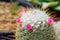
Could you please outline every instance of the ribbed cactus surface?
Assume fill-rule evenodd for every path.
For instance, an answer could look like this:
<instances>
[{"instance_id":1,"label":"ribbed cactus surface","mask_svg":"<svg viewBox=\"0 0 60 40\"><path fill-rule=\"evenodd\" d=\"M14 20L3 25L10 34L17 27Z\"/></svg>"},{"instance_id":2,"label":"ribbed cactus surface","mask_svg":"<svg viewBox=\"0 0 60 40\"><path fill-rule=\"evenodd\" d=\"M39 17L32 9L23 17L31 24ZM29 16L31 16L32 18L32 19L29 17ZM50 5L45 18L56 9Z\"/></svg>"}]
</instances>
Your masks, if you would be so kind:
<instances>
[{"instance_id":1,"label":"ribbed cactus surface","mask_svg":"<svg viewBox=\"0 0 60 40\"><path fill-rule=\"evenodd\" d=\"M52 17L51 19L45 12L38 9L28 9L22 16L21 18L22 22L20 24L17 28L16 35L16 40L57 40L57 37L56 32L53 25L54 21L53 23ZM49 18L50 18L50 19L49 20Z\"/></svg>"}]
</instances>

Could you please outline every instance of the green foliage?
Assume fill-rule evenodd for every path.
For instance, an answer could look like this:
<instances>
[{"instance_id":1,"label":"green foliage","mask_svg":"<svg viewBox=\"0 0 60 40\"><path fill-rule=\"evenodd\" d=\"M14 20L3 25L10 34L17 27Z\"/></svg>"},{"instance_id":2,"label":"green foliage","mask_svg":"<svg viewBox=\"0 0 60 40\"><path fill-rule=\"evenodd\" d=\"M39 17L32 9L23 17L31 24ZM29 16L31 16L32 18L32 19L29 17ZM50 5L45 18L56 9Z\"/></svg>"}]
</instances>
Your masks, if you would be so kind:
<instances>
[{"instance_id":1,"label":"green foliage","mask_svg":"<svg viewBox=\"0 0 60 40\"><path fill-rule=\"evenodd\" d=\"M58 10L59 11L60 10L59 7L59 2L49 2L49 6L46 8L51 8L53 10L57 11Z\"/></svg>"},{"instance_id":2,"label":"green foliage","mask_svg":"<svg viewBox=\"0 0 60 40\"><path fill-rule=\"evenodd\" d=\"M60 0L33 0L29 2L33 2L31 3L37 5L41 6L42 4L42 3L46 2L47 3L52 3L47 7L52 8L54 9L52 10L56 10L57 8L60 4ZM59 10L60 10L60 9L59 8Z\"/></svg>"},{"instance_id":3,"label":"green foliage","mask_svg":"<svg viewBox=\"0 0 60 40\"><path fill-rule=\"evenodd\" d=\"M36 0L31 0L30 2L35 5L41 5L41 2Z\"/></svg>"},{"instance_id":4,"label":"green foliage","mask_svg":"<svg viewBox=\"0 0 60 40\"><path fill-rule=\"evenodd\" d=\"M56 10L60 11L60 5L56 7L53 9Z\"/></svg>"},{"instance_id":5,"label":"green foliage","mask_svg":"<svg viewBox=\"0 0 60 40\"><path fill-rule=\"evenodd\" d=\"M59 2L50 2L49 8L50 7L54 7L58 6Z\"/></svg>"},{"instance_id":6,"label":"green foliage","mask_svg":"<svg viewBox=\"0 0 60 40\"><path fill-rule=\"evenodd\" d=\"M45 2L57 2L55 1L59 2L60 0L38 0L36 1Z\"/></svg>"}]
</instances>

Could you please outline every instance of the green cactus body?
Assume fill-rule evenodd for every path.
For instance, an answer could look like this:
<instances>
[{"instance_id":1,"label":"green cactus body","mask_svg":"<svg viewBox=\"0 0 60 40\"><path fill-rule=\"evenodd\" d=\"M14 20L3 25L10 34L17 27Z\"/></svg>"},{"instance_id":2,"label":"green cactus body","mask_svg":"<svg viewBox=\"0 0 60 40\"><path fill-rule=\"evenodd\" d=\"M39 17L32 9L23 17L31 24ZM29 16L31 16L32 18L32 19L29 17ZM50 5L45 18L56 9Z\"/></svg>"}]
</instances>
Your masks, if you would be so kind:
<instances>
[{"instance_id":1,"label":"green cactus body","mask_svg":"<svg viewBox=\"0 0 60 40\"><path fill-rule=\"evenodd\" d=\"M16 40L57 40L56 36L57 38L56 31L55 32L54 28L53 24L48 24L46 20L50 17L43 11L38 10L40 9L29 9L29 11L28 9L24 15L23 14L21 18L22 20L22 24L21 22L17 29L16 34ZM29 29L29 31L26 27L26 24L29 23L32 25L32 29Z\"/></svg>"}]
</instances>

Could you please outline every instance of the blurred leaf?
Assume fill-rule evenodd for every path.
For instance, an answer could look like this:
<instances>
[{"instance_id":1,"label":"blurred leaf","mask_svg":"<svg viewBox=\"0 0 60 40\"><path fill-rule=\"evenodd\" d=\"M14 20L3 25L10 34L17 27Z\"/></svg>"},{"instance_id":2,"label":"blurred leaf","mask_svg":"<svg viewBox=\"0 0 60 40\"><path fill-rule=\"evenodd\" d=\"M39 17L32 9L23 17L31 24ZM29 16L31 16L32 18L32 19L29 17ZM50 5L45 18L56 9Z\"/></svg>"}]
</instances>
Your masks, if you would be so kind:
<instances>
[{"instance_id":1,"label":"blurred leaf","mask_svg":"<svg viewBox=\"0 0 60 40\"><path fill-rule=\"evenodd\" d=\"M54 7L58 6L59 2L50 2L49 8L50 7Z\"/></svg>"},{"instance_id":2,"label":"blurred leaf","mask_svg":"<svg viewBox=\"0 0 60 40\"><path fill-rule=\"evenodd\" d=\"M60 5L56 7L55 6L54 10L60 11Z\"/></svg>"},{"instance_id":3,"label":"blurred leaf","mask_svg":"<svg viewBox=\"0 0 60 40\"><path fill-rule=\"evenodd\" d=\"M42 3L37 0L31 0L30 2L34 4L35 5L42 5L40 4Z\"/></svg>"},{"instance_id":4,"label":"blurred leaf","mask_svg":"<svg viewBox=\"0 0 60 40\"><path fill-rule=\"evenodd\" d=\"M42 0L45 2L53 2L55 0Z\"/></svg>"},{"instance_id":5,"label":"blurred leaf","mask_svg":"<svg viewBox=\"0 0 60 40\"><path fill-rule=\"evenodd\" d=\"M39 0L37 1L42 2L44 0Z\"/></svg>"}]
</instances>

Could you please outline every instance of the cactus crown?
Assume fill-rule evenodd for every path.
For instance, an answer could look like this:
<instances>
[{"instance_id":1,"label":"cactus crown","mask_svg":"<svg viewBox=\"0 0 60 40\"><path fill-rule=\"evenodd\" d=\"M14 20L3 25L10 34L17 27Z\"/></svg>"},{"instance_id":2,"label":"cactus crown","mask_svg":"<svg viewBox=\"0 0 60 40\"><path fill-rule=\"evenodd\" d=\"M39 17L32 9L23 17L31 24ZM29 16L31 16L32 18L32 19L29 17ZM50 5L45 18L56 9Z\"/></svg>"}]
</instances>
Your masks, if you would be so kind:
<instances>
[{"instance_id":1,"label":"cactus crown","mask_svg":"<svg viewBox=\"0 0 60 40\"><path fill-rule=\"evenodd\" d=\"M16 34L17 38L16 36L16 40L56 40L56 35L54 29L53 24L49 24L47 21L47 19L50 17L43 11L38 10L40 9L31 9L27 11L26 12L23 16L22 14L21 20L22 18L22 22L18 27Z\"/></svg>"}]
</instances>

